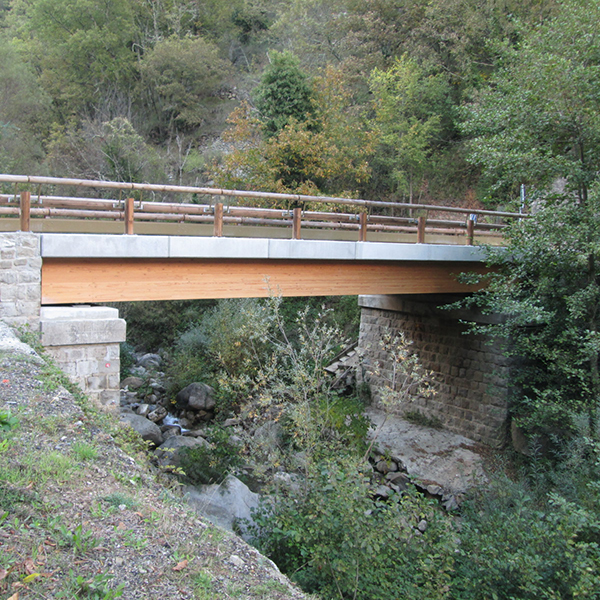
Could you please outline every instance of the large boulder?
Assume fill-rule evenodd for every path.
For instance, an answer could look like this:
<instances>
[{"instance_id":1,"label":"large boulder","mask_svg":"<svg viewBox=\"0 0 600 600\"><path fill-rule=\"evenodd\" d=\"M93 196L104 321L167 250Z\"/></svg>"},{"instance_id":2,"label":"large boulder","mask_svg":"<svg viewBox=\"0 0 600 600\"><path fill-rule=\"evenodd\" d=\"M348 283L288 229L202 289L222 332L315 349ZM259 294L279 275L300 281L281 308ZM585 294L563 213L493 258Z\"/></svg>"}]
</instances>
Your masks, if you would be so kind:
<instances>
[{"instance_id":1,"label":"large boulder","mask_svg":"<svg viewBox=\"0 0 600 600\"><path fill-rule=\"evenodd\" d=\"M162 432L156 424L140 415L131 413L121 413L121 421L127 424L140 434L143 439L150 442L155 446L160 446L163 442Z\"/></svg>"},{"instance_id":2,"label":"large boulder","mask_svg":"<svg viewBox=\"0 0 600 600\"><path fill-rule=\"evenodd\" d=\"M205 439L198 437L171 436L167 438L155 452L159 464L164 467L169 466L179 467L181 464L181 459L180 450L188 448L193 448L203 446L209 447L210 445Z\"/></svg>"},{"instance_id":3,"label":"large boulder","mask_svg":"<svg viewBox=\"0 0 600 600\"><path fill-rule=\"evenodd\" d=\"M258 507L259 495L253 492L242 482L234 476L229 475L221 484L203 485L194 487L189 486L185 489L188 502L196 511L214 523L233 532L236 521L244 519L252 523L251 510Z\"/></svg>"},{"instance_id":4,"label":"large boulder","mask_svg":"<svg viewBox=\"0 0 600 600\"><path fill-rule=\"evenodd\" d=\"M196 382L189 385L179 392L176 397L177 408L181 410L206 411L211 411L215 408L214 392L213 388L206 384L200 382Z\"/></svg>"}]
</instances>

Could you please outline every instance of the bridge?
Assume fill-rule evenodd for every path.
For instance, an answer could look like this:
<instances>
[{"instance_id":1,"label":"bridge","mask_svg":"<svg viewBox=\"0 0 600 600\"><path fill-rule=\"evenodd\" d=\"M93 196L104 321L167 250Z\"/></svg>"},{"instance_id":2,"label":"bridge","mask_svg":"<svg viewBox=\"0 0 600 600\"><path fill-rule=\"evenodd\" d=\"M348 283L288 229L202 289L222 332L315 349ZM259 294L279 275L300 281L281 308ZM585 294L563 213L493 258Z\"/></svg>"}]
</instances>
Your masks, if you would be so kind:
<instances>
[{"instance_id":1,"label":"bridge","mask_svg":"<svg viewBox=\"0 0 600 600\"><path fill-rule=\"evenodd\" d=\"M456 273L481 270L482 254L476 243L499 244L507 220L523 217L513 213L430 205L416 205L362 200L191 187L0 175L0 183L15 185L14 194L0 194L0 230L7 231L37 232L41 240L41 303L45 305L126 301L245 297L263 297L273 293L288 296L450 293L470 290L456 281ZM245 206L250 202L280 206ZM176 195L183 201L176 203L167 201ZM104 198L81 197L83 192ZM55 193L67 189L71 195ZM29 190L37 187L37 195Z\"/></svg>"},{"instance_id":2,"label":"bridge","mask_svg":"<svg viewBox=\"0 0 600 600\"><path fill-rule=\"evenodd\" d=\"M507 408L486 383L490 364L502 370L501 358L481 340L464 336L456 318L435 312L442 295L472 292L473 288L457 282L457 273L485 270L480 244L502 244L502 231L511 220L525 218L520 214L465 208L208 188L7 175L0 175L0 249L0 317L12 324L39 324L42 340L66 371L105 407L118 405L119 342L125 340L125 323L112 308L82 305L128 301L281 296L362 295L361 344L374 348L384 329L409 331L426 365L436 371L444 382L441 398L420 408L429 415L441 418L448 428L476 439L498 444Z\"/></svg>"}]
</instances>

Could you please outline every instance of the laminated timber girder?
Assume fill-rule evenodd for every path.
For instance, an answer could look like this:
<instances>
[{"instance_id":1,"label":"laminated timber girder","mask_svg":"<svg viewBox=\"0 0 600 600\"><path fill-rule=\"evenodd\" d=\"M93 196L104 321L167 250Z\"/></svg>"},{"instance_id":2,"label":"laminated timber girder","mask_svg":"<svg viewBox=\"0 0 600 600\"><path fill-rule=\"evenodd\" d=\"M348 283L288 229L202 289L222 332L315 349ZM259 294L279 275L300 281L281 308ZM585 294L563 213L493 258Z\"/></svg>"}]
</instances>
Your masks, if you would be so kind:
<instances>
[{"instance_id":1,"label":"laminated timber girder","mask_svg":"<svg viewBox=\"0 0 600 600\"><path fill-rule=\"evenodd\" d=\"M44 257L42 268L42 305L130 301L265 297L270 295L293 296L355 295L374 294L418 294L463 293L476 289L459 283L456 277L461 272L483 272L486 268L479 262L451 261L349 260L291 259L189 258L96 258Z\"/></svg>"}]
</instances>

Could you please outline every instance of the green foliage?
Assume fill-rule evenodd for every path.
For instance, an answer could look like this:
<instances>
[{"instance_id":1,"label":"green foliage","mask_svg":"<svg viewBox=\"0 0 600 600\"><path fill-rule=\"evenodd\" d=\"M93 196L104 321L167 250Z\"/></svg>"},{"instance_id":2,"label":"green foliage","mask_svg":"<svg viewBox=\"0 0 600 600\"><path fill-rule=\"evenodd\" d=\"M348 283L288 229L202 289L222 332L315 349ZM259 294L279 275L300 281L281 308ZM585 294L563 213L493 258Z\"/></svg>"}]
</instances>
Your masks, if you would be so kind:
<instances>
[{"instance_id":1,"label":"green foliage","mask_svg":"<svg viewBox=\"0 0 600 600\"><path fill-rule=\"evenodd\" d=\"M151 89L153 97L149 104L155 112L157 128L163 136L178 129L187 129L200 126L208 119L212 106L220 101L215 93L226 80L229 74L229 67L226 61L221 58L217 46L201 37L191 37L180 38L173 36L167 39L159 41L143 58L140 68L142 78L141 87L147 94Z\"/></svg>"},{"instance_id":2,"label":"green foliage","mask_svg":"<svg viewBox=\"0 0 600 600\"><path fill-rule=\"evenodd\" d=\"M352 598L373 600L395 598L419 598L431 600L445 597L452 570L454 544L446 525L434 509L414 492L400 497L394 496L387 502L372 500L367 468L359 462L349 459L330 459L310 465L304 482L297 488L279 489L276 495L269 498L253 516L257 525L251 531L260 550L271 557L307 591L316 592L323 598ZM423 536L415 534L417 525L425 517L429 524Z\"/></svg>"},{"instance_id":3,"label":"green foliage","mask_svg":"<svg viewBox=\"0 0 600 600\"><path fill-rule=\"evenodd\" d=\"M14 44L0 38L0 171L5 173L16 172L24 172L32 168L45 157L42 145L42 136L46 119L48 115L49 99L40 87L32 70L20 57Z\"/></svg>"},{"instance_id":4,"label":"green foliage","mask_svg":"<svg viewBox=\"0 0 600 600\"><path fill-rule=\"evenodd\" d=\"M600 51L600 43L594 23L600 18L600 5L594 0L561 2L557 16L529 32L518 47L505 49L502 68L491 78L492 85L483 89L465 109L465 132L473 138L471 145L471 161L482 167L491 192L498 200L505 201L507 193L516 196L519 184L529 184L533 189L542 190L556 179L566 177L570 188L584 200L600 165L597 150L600 140L600 75L597 68Z\"/></svg>"},{"instance_id":5,"label":"green foliage","mask_svg":"<svg viewBox=\"0 0 600 600\"><path fill-rule=\"evenodd\" d=\"M423 175L427 160L432 150L434 142L441 132L441 115L447 112L448 85L445 76L425 73L412 58L404 56L395 61L392 67L385 71L374 69L370 77L370 85L374 98L375 118L379 144L377 159L388 172L398 191L413 201L413 193Z\"/></svg>"},{"instance_id":6,"label":"green foliage","mask_svg":"<svg viewBox=\"0 0 600 600\"><path fill-rule=\"evenodd\" d=\"M550 438L553 434L565 436L575 433L574 414L588 414L590 435L597 436L597 414L600 397L600 379L598 373L600 342L598 338L600 298L599 251L597 240L600 233L600 189L593 187L585 203L570 195L548 196L534 217L515 224L507 234L508 252L490 251L490 262L498 269L489 276L489 286L473 299L489 312L504 315L503 323L483 329L507 341L506 352L514 358L514 374L517 387L513 412L521 426Z\"/></svg>"},{"instance_id":7,"label":"green foliage","mask_svg":"<svg viewBox=\"0 0 600 600\"><path fill-rule=\"evenodd\" d=\"M298 123L309 122L309 127L315 111L314 100L314 94L307 75L300 70L297 58L288 52L281 53L273 51L270 56L270 63L266 69L259 85L255 91L255 99L266 133L271 136L277 134L293 121Z\"/></svg>"},{"instance_id":8,"label":"green foliage","mask_svg":"<svg viewBox=\"0 0 600 600\"><path fill-rule=\"evenodd\" d=\"M210 445L190 448L183 448L180 452L180 464L184 474L183 479L193 485L204 484L221 483L235 468L241 464L240 447L230 441L230 431L216 426L205 429L204 434Z\"/></svg>"},{"instance_id":9,"label":"green foliage","mask_svg":"<svg viewBox=\"0 0 600 600\"><path fill-rule=\"evenodd\" d=\"M19 424L19 419L10 412L12 411L8 410L0 409L0 432L7 432L12 430L16 428Z\"/></svg>"},{"instance_id":10,"label":"green foliage","mask_svg":"<svg viewBox=\"0 0 600 600\"><path fill-rule=\"evenodd\" d=\"M491 491L487 491L465 508L460 535L461 543L456 557L453 590L453 597L469 600L482 600L493 597L499 600L549 598L596 598L600 578L598 572L600 529L599 512L591 512L556 495L551 495L546 502L537 505L535 500L523 487L507 480L499 480Z\"/></svg>"}]
</instances>

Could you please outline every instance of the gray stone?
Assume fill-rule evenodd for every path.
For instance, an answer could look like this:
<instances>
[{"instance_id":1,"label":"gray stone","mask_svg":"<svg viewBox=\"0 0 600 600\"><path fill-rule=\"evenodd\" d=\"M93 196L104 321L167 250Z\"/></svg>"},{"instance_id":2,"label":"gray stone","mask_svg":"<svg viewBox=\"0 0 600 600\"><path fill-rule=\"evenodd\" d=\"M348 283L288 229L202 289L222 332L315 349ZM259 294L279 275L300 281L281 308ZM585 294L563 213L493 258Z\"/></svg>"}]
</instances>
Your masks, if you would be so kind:
<instances>
[{"instance_id":1,"label":"gray stone","mask_svg":"<svg viewBox=\"0 0 600 600\"><path fill-rule=\"evenodd\" d=\"M134 376L129 376L120 382L121 387L123 388L127 387L128 390L135 390L139 388L144 384L144 380L142 378Z\"/></svg>"},{"instance_id":2,"label":"gray stone","mask_svg":"<svg viewBox=\"0 0 600 600\"><path fill-rule=\"evenodd\" d=\"M141 416L136 414L121 413L121 421L131 426L134 430L138 432L143 439L150 442L155 446L161 446L163 439L160 429L156 424Z\"/></svg>"},{"instance_id":3,"label":"gray stone","mask_svg":"<svg viewBox=\"0 0 600 600\"><path fill-rule=\"evenodd\" d=\"M194 438L193 437L175 436L167 439L156 449L155 454L160 465L164 467L169 466L180 467L181 461L180 450L185 448L208 447L210 446L208 442L202 438L198 437Z\"/></svg>"},{"instance_id":4,"label":"gray stone","mask_svg":"<svg viewBox=\"0 0 600 600\"><path fill-rule=\"evenodd\" d=\"M189 385L178 393L176 397L176 402L179 409L184 410L188 407L195 411L207 411L212 410L215 406L215 401L213 397L214 390L206 384L200 382L196 382Z\"/></svg>"},{"instance_id":5,"label":"gray stone","mask_svg":"<svg viewBox=\"0 0 600 600\"><path fill-rule=\"evenodd\" d=\"M158 406L147 415L148 419L156 423L160 422L166 417L167 413L167 409L161 406Z\"/></svg>"},{"instance_id":6,"label":"gray stone","mask_svg":"<svg viewBox=\"0 0 600 600\"><path fill-rule=\"evenodd\" d=\"M136 411L138 415L140 415L144 417L147 417L150 411L150 407L149 404L143 403L138 406L138 407ZM153 421L152 419L149 420Z\"/></svg>"},{"instance_id":7,"label":"gray stone","mask_svg":"<svg viewBox=\"0 0 600 600\"><path fill-rule=\"evenodd\" d=\"M157 354L148 353L144 355L137 360L137 364L147 369L154 369L159 367L162 363L162 358Z\"/></svg>"},{"instance_id":8,"label":"gray stone","mask_svg":"<svg viewBox=\"0 0 600 600\"><path fill-rule=\"evenodd\" d=\"M191 506L199 513L214 523L233 532L236 521L244 518L252 523L251 510L258 507L259 495L253 492L240 480L230 475L221 484L205 485L186 488L187 499Z\"/></svg>"},{"instance_id":9,"label":"gray stone","mask_svg":"<svg viewBox=\"0 0 600 600\"><path fill-rule=\"evenodd\" d=\"M424 533L426 530L428 525L426 520L422 520L418 523L417 527L420 532Z\"/></svg>"}]
</instances>

